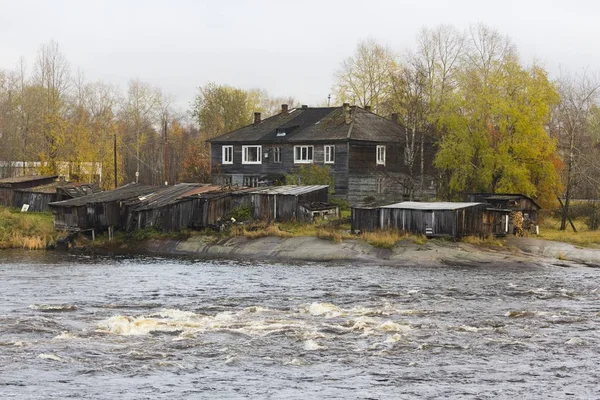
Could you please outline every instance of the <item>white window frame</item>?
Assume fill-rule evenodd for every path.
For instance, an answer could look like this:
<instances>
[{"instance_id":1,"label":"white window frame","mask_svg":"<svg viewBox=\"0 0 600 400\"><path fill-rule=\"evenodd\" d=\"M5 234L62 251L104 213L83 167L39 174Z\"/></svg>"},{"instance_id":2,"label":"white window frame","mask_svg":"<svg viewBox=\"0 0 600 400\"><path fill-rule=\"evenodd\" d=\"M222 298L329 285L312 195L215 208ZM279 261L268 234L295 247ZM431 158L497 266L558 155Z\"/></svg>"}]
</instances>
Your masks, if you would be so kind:
<instances>
[{"instance_id":1,"label":"white window frame","mask_svg":"<svg viewBox=\"0 0 600 400\"><path fill-rule=\"evenodd\" d=\"M312 164L314 160L314 146L312 145L298 145L294 146L294 163L297 164ZM305 160L301 159L303 158L297 159L297 149L300 149L300 153L302 156L302 149L305 148L307 149L306 155L307 153L307 159ZM309 147L311 150L311 154L312 158L308 159L308 151Z\"/></svg>"},{"instance_id":2,"label":"white window frame","mask_svg":"<svg viewBox=\"0 0 600 400\"><path fill-rule=\"evenodd\" d=\"M242 148L242 164L262 164L262 145L243 145ZM252 148L256 148L257 150L257 161L248 161L247 154L248 156L248 150Z\"/></svg>"},{"instance_id":3,"label":"white window frame","mask_svg":"<svg viewBox=\"0 0 600 400\"><path fill-rule=\"evenodd\" d=\"M385 165L386 163L386 146L384 145L377 145L376 148L376 164L379 165Z\"/></svg>"},{"instance_id":4,"label":"white window frame","mask_svg":"<svg viewBox=\"0 0 600 400\"><path fill-rule=\"evenodd\" d=\"M233 146L231 145L222 146L222 164L233 164ZM226 154L227 156L228 151L230 151L230 158L231 159L227 160Z\"/></svg>"},{"instance_id":5,"label":"white window frame","mask_svg":"<svg viewBox=\"0 0 600 400\"><path fill-rule=\"evenodd\" d=\"M273 147L273 153L272 162L275 163L281 163L281 147Z\"/></svg>"},{"instance_id":6,"label":"white window frame","mask_svg":"<svg viewBox=\"0 0 600 400\"><path fill-rule=\"evenodd\" d=\"M324 145L324 163L327 164L334 164L335 162L335 145Z\"/></svg>"}]
</instances>

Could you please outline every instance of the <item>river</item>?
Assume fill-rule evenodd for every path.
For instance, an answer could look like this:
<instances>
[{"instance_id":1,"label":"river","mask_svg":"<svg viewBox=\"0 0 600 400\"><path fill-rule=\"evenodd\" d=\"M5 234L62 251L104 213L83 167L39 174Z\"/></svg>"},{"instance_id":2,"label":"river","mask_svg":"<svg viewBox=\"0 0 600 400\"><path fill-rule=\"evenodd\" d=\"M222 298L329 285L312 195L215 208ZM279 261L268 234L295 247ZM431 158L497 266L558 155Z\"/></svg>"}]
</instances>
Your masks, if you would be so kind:
<instances>
[{"instance_id":1,"label":"river","mask_svg":"<svg viewBox=\"0 0 600 400\"><path fill-rule=\"evenodd\" d=\"M5 399L220 399L243 398L272 399L521 398L600 398L600 270L586 267L562 267L548 264L406 267L340 264L288 264L137 257L107 258L36 252L0 251L0 398Z\"/></svg>"}]
</instances>

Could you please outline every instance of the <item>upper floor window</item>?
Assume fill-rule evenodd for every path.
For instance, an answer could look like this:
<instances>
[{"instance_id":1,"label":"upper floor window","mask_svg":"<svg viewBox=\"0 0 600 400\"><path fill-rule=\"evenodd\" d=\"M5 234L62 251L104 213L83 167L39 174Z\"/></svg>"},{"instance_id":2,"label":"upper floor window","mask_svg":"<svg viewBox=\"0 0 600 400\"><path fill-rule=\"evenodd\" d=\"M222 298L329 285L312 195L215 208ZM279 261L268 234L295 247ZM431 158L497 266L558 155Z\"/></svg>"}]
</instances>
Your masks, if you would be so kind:
<instances>
[{"instance_id":1,"label":"upper floor window","mask_svg":"<svg viewBox=\"0 0 600 400\"><path fill-rule=\"evenodd\" d=\"M272 150L273 157L272 158L272 162L275 163L281 163L281 148L279 147L274 147Z\"/></svg>"},{"instance_id":2,"label":"upper floor window","mask_svg":"<svg viewBox=\"0 0 600 400\"><path fill-rule=\"evenodd\" d=\"M222 164L233 164L233 146L222 146Z\"/></svg>"},{"instance_id":3,"label":"upper floor window","mask_svg":"<svg viewBox=\"0 0 600 400\"><path fill-rule=\"evenodd\" d=\"M335 146L333 145L325 145L324 148L324 163L327 164L333 164L335 161Z\"/></svg>"},{"instance_id":4,"label":"upper floor window","mask_svg":"<svg viewBox=\"0 0 600 400\"><path fill-rule=\"evenodd\" d=\"M294 163L312 163L313 161L313 154L314 146L294 146Z\"/></svg>"},{"instance_id":5,"label":"upper floor window","mask_svg":"<svg viewBox=\"0 0 600 400\"><path fill-rule=\"evenodd\" d=\"M376 150L376 164L379 165L385 165L386 157L386 146L384 145L377 145Z\"/></svg>"},{"instance_id":6,"label":"upper floor window","mask_svg":"<svg viewBox=\"0 0 600 400\"><path fill-rule=\"evenodd\" d=\"M258 145L249 145L245 146L242 146L242 164L261 164L262 158L262 146Z\"/></svg>"}]
</instances>

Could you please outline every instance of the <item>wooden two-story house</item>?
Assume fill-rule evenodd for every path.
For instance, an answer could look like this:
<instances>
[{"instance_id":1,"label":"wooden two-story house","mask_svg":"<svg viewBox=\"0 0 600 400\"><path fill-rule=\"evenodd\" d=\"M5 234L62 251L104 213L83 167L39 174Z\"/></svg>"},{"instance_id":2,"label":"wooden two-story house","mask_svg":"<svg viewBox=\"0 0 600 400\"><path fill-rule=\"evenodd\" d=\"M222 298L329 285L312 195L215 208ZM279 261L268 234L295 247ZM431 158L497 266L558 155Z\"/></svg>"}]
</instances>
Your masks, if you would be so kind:
<instances>
[{"instance_id":1,"label":"wooden two-story house","mask_svg":"<svg viewBox=\"0 0 600 400\"><path fill-rule=\"evenodd\" d=\"M284 103L280 113L262 120L260 113L256 113L252 124L211 139L211 164L214 183L256 186L265 180L272 181L289 173L299 166L313 164L329 167L335 181L334 196L346 199L352 204L367 200L394 201L411 198L430 198L435 195L433 161L434 151L432 142L398 123L396 114L390 119L372 113L369 109L345 104L340 107L303 107L290 110Z\"/></svg>"}]
</instances>

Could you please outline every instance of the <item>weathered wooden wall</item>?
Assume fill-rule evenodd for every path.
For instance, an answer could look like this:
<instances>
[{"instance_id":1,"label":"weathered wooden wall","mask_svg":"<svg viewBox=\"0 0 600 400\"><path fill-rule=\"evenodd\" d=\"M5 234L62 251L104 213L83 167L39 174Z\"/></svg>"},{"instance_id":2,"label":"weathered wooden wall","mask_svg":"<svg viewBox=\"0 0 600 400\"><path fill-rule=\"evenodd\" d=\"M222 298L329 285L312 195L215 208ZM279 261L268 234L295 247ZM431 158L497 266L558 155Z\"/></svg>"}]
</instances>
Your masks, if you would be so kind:
<instances>
[{"instance_id":1,"label":"weathered wooden wall","mask_svg":"<svg viewBox=\"0 0 600 400\"><path fill-rule=\"evenodd\" d=\"M259 177L269 175L282 175L289 174L294 168L309 164L294 164L294 145L313 145L313 164L329 167L333 175L335 183L334 188L336 195L343 196L347 194L348 182L348 142L333 142L307 143L297 143L263 144L263 154L268 151L270 156L263 159L261 164L242 164L242 145L233 144L234 155L233 164L222 164L222 144L211 144L211 164L217 166L213 172L213 179L215 183L222 183L222 176L231 177L234 184L243 185L243 176ZM333 164L324 164L324 145L335 145L335 160ZM274 162L272 147L281 147L281 163Z\"/></svg>"},{"instance_id":2,"label":"weathered wooden wall","mask_svg":"<svg viewBox=\"0 0 600 400\"><path fill-rule=\"evenodd\" d=\"M374 231L380 228L380 208L358 207L352 207L351 212L351 229L353 232L364 231Z\"/></svg>"},{"instance_id":3,"label":"weathered wooden wall","mask_svg":"<svg viewBox=\"0 0 600 400\"><path fill-rule=\"evenodd\" d=\"M351 230L356 231L373 231L379 229L396 229L400 231L431 236L443 236L460 237L472 235L481 236L487 236L491 234L498 236L506 234L504 216L508 214L499 210L487 211L484 204L452 210L429 210L393 208L382 207L382 208L353 207L351 215Z\"/></svg>"},{"instance_id":4,"label":"weathered wooden wall","mask_svg":"<svg viewBox=\"0 0 600 400\"><path fill-rule=\"evenodd\" d=\"M10 187L0 187L0 205L10 207L12 207L14 195L14 189Z\"/></svg>"},{"instance_id":5,"label":"weathered wooden wall","mask_svg":"<svg viewBox=\"0 0 600 400\"><path fill-rule=\"evenodd\" d=\"M46 212L50 210L48 204L52 202L57 201L57 193L40 193L16 190L14 192L12 207L21 208L25 204L29 205L28 212Z\"/></svg>"}]
</instances>

